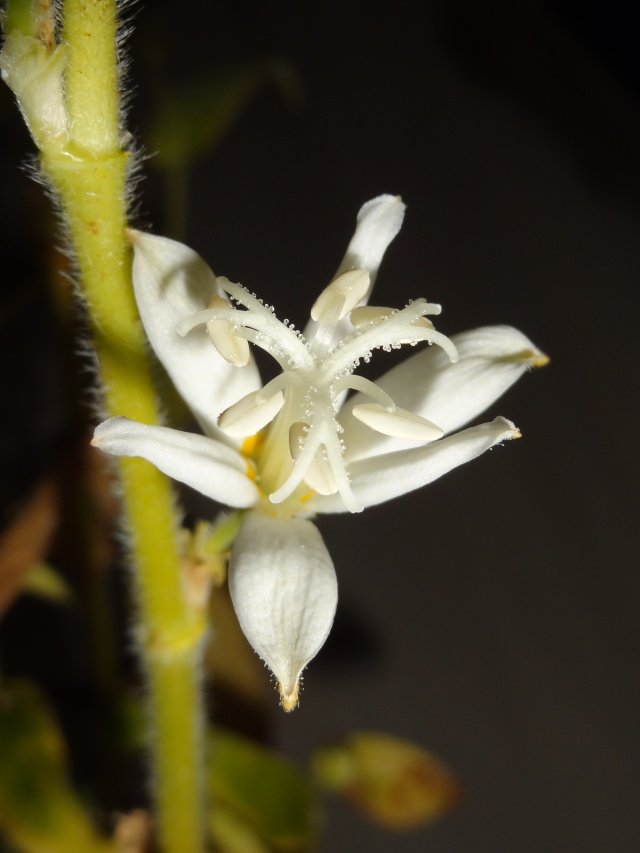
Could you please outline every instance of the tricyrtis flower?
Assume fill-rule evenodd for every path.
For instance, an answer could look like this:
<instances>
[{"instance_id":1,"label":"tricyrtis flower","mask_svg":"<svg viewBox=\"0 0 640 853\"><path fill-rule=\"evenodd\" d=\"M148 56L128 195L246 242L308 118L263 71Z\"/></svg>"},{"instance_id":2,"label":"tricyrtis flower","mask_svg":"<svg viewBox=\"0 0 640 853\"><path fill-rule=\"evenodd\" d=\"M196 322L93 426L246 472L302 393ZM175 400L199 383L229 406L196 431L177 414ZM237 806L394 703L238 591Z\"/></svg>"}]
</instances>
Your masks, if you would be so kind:
<instances>
[{"instance_id":1,"label":"tricyrtis flower","mask_svg":"<svg viewBox=\"0 0 640 853\"><path fill-rule=\"evenodd\" d=\"M277 318L274 309L241 286L214 274L192 250L172 240L134 232L133 280L140 313L151 344L206 434L198 435L116 417L98 426L93 443L111 454L145 457L169 475L221 503L247 510L233 549L229 569L229 586L239 620L248 640L276 675L284 708L296 706L300 673L320 649L330 630L337 602L337 583L331 559L310 517L320 513L355 512L423 486L502 441L520 435L512 423L503 418L455 432L500 396L531 365L544 363L544 357L522 333L504 326L482 328L449 339L435 330L429 318L440 313L440 307L420 298L399 309L366 305L384 253L401 227L405 207L398 198L384 195L364 205L358 216L356 231L334 278L315 301L304 334ZM389 350L423 343L429 344L373 383L354 371L378 349ZM282 371L262 387L249 344L269 352Z\"/></svg>"}]
</instances>

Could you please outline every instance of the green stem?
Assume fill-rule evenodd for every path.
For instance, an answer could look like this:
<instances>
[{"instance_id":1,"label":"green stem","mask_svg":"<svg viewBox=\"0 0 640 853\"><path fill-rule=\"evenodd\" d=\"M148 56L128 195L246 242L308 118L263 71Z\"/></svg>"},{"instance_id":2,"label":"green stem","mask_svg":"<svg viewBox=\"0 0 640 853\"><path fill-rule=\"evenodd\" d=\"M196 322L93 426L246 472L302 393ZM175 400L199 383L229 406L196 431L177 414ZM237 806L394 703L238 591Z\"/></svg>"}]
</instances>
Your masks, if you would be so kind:
<instances>
[{"instance_id":1,"label":"green stem","mask_svg":"<svg viewBox=\"0 0 640 853\"><path fill-rule=\"evenodd\" d=\"M64 0L64 38L67 48L65 99L68 118L68 138L42 147L41 167L58 192L66 218L91 321L106 411L152 424L159 420L154 390L150 376L145 340L132 291L130 251L125 237L127 154L121 150L117 77L115 0ZM138 458L120 459L123 501L132 554L138 598L138 641L148 681L150 706L154 730L151 738L159 841L162 853L202 853L202 839L201 702L198 673L205 624L202 615L190 608L183 591L177 543L177 525L170 483L155 467Z\"/></svg>"}]
</instances>

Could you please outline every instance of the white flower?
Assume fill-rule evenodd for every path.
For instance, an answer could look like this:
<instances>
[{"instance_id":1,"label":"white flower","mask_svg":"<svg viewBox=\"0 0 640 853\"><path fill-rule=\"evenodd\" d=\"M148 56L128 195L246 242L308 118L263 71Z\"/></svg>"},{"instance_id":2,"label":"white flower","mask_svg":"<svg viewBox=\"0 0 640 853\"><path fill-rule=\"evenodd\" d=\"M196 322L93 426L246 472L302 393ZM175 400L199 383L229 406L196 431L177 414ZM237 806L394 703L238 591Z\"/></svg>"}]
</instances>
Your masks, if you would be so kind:
<instances>
[{"instance_id":1,"label":"white flower","mask_svg":"<svg viewBox=\"0 0 640 853\"><path fill-rule=\"evenodd\" d=\"M304 335L244 288L214 274L192 250L172 240L134 232L133 280L141 316L152 346L206 434L198 435L115 417L97 427L93 444L112 454L144 457L170 476L227 505L247 510L230 559L229 586L240 623L252 646L275 673L285 710L297 704L300 673L322 646L331 627L337 603L336 573L319 533L308 517L319 513L356 512L423 486L500 442L520 435L512 423L502 418L456 432L502 394L530 365L543 364L546 358L517 330L503 326L482 328L447 339L426 318L440 313L440 307L419 299L398 310L366 306L384 252L401 227L405 207L399 199L386 194L365 204L358 215L356 232L333 280L316 301ZM353 373L377 349L388 350L424 342L431 344L374 382ZM283 371L262 388L248 343L266 349Z\"/></svg>"}]
</instances>

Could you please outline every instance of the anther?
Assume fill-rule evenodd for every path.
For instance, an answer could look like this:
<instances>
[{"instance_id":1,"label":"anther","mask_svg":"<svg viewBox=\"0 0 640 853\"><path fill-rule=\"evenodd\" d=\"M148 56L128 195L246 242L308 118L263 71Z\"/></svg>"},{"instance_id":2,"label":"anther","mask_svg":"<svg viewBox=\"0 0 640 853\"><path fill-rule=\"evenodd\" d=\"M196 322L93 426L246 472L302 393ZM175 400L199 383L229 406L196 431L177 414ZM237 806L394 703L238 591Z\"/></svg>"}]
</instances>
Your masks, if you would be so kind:
<instances>
[{"instance_id":1,"label":"anther","mask_svg":"<svg viewBox=\"0 0 640 853\"><path fill-rule=\"evenodd\" d=\"M407 410L401 408L389 409L377 403L355 405L352 410L354 416L363 423L376 431L386 435L405 440L428 442L433 441L441 437L444 431L439 427L426 419Z\"/></svg>"},{"instance_id":2,"label":"anther","mask_svg":"<svg viewBox=\"0 0 640 853\"><path fill-rule=\"evenodd\" d=\"M222 357L228 362L235 366L242 367L247 365L250 360L250 353L249 342L235 333L232 322L224 320L210 320L206 322L207 332L212 342ZM225 310L231 307L229 302L223 297L219 295L214 295L208 305L208 309Z\"/></svg>"},{"instance_id":3,"label":"anther","mask_svg":"<svg viewBox=\"0 0 640 853\"><path fill-rule=\"evenodd\" d=\"M334 279L322 292L311 309L311 318L320 323L334 323L343 318L352 311L367 294L370 286L370 276L368 270L362 269L353 269L345 272Z\"/></svg>"},{"instance_id":4,"label":"anther","mask_svg":"<svg viewBox=\"0 0 640 853\"><path fill-rule=\"evenodd\" d=\"M231 436L243 437L252 435L258 432L274 419L284 404L284 394L280 390L265 400L262 396L264 389L250 393L222 412L218 419L218 426Z\"/></svg>"}]
</instances>

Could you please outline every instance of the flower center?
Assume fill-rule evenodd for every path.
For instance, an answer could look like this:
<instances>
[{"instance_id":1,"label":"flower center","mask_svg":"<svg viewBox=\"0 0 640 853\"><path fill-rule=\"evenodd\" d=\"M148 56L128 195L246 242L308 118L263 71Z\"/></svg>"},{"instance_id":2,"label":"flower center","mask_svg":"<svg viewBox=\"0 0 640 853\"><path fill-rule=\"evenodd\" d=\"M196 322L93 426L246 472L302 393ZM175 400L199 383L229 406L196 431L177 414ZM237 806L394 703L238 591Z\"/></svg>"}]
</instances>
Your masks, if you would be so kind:
<instances>
[{"instance_id":1,"label":"flower center","mask_svg":"<svg viewBox=\"0 0 640 853\"><path fill-rule=\"evenodd\" d=\"M358 305L369 291L369 272L355 268L336 277L316 300L311 312L312 322L306 338L289 323L277 320L273 309L241 286L219 276L216 283L236 304L217 294L208 308L183 321L177 329L182 336L198 325L206 324L212 343L229 362L238 366L248 363L247 341L262 348L278 362L283 372L261 389L243 397L220 415L218 423L222 430L235 437L248 437L268 427L257 458L259 483L273 505L281 505L293 497L297 502L310 489L325 495L339 492L348 510L356 513L363 508L351 490L338 411L349 389L367 395L371 402L354 406L352 415L379 433L413 441L431 441L443 435L440 428L425 419L396 406L391 398L369 379L353 374L361 361L369 362L374 349L390 350L424 341L441 346L454 362L458 355L450 339L435 330L426 316L440 314L440 306L419 299L398 310Z\"/></svg>"}]
</instances>

